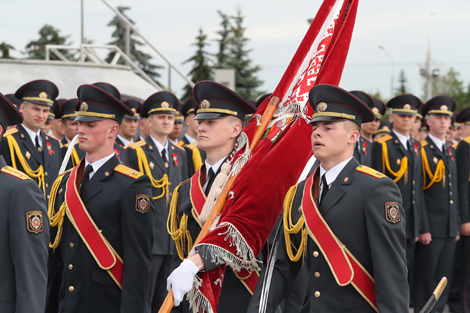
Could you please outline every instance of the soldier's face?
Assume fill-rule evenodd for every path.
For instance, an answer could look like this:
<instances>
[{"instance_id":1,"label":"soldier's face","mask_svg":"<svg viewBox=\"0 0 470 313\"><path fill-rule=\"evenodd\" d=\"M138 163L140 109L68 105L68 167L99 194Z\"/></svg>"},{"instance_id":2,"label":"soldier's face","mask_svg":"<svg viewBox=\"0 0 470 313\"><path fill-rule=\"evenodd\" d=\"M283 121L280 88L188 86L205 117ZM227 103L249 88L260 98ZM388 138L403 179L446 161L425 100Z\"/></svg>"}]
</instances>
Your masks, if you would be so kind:
<instances>
[{"instance_id":1,"label":"soldier's face","mask_svg":"<svg viewBox=\"0 0 470 313\"><path fill-rule=\"evenodd\" d=\"M313 155L321 162L322 167L327 170L351 157L353 153L353 149L359 136L359 127L352 122L344 121L321 121L312 124L312 134L311 138Z\"/></svg>"},{"instance_id":2,"label":"soldier's face","mask_svg":"<svg viewBox=\"0 0 470 313\"><path fill-rule=\"evenodd\" d=\"M191 130L192 133L197 134L198 125L198 121L194 119L195 115L196 114L190 113L185 119L185 121L187 125L189 130Z\"/></svg>"},{"instance_id":3,"label":"soldier's face","mask_svg":"<svg viewBox=\"0 0 470 313\"><path fill-rule=\"evenodd\" d=\"M379 128L380 124L380 120L376 119L374 119L374 121L362 124L361 129L365 134L370 136Z\"/></svg>"},{"instance_id":4,"label":"soldier's face","mask_svg":"<svg viewBox=\"0 0 470 313\"><path fill-rule=\"evenodd\" d=\"M430 133L434 136L440 138L446 135L450 127L451 123L451 119L449 115L444 115L430 114L426 120L426 122L429 127Z\"/></svg>"},{"instance_id":5,"label":"soldier's face","mask_svg":"<svg viewBox=\"0 0 470 313\"><path fill-rule=\"evenodd\" d=\"M415 122L416 116L404 115L394 114L390 114L390 119L393 124L393 128L398 132L406 136L409 135L410 132Z\"/></svg>"},{"instance_id":6,"label":"soldier's face","mask_svg":"<svg viewBox=\"0 0 470 313\"><path fill-rule=\"evenodd\" d=\"M123 118L123 120L120 129L120 135L127 139L132 139L135 135L137 132L139 120Z\"/></svg>"},{"instance_id":7,"label":"soldier's face","mask_svg":"<svg viewBox=\"0 0 470 313\"><path fill-rule=\"evenodd\" d=\"M209 155L214 151L220 149L231 151L236 139L242 130L241 121L235 117L228 117L217 118L219 119L197 120L198 126L197 132L198 134L198 142L197 147L205 151Z\"/></svg>"},{"instance_id":8,"label":"soldier's face","mask_svg":"<svg viewBox=\"0 0 470 313\"><path fill-rule=\"evenodd\" d=\"M80 149L84 151L88 154L98 154L102 151L108 148L113 146L115 138L119 128L118 124L114 121L107 119L103 120L90 122L79 122L78 131L79 136L78 139Z\"/></svg>"},{"instance_id":9,"label":"soldier's face","mask_svg":"<svg viewBox=\"0 0 470 313\"><path fill-rule=\"evenodd\" d=\"M64 120L64 126L65 130L64 133L66 137L70 140L72 140L74 136L78 133L78 129L79 123L78 121L70 120Z\"/></svg>"},{"instance_id":10,"label":"soldier's face","mask_svg":"<svg viewBox=\"0 0 470 313\"><path fill-rule=\"evenodd\" d=\"M20 107L20 110L23 115L24 119L24 123L27 127L35 132L39 131L44 125L47 119L49 113L50 107L36 104L28 102L23 102Z\"/></svg>"},{"instance_id":11,"label":"soldier's face","mask_svg":"<svg viewBox=\"0 0 470 313\"><path fill-rule=\"evenodd\" d=\"M46 121L42 127L41 128L42 131L46 134L48 134L52 126L52 120L46 120Z\"/></svg>"},{"instance_id":12,"label":"soldier's face","mask_svg":"<svg viewBox=\"0 0 470 313\"><path fill-rule=\"evenodd\" d=\"M174 120L174 115L172 114L153 114L148 118L150 119L151 129L151 134L158 136L168 136L171 132L173 130Z\"/></svg>"},{"instance_id":13,"label":"soldier's face","mask_svg":"<svg viewBox=\"0 0 470 313\"><path fill-rule=\"evenodd\" d=\"M174 123L174 126L173 130L169 136L170 139L175 140L181 135L182 129L182 123Z\"/></svg>"},{"instance_id":14,"label":"soldier's face","mask_svg":"<svg viewBox=\"0 0 470 313\"><path fill-rule=\"evenodd\" d=\"M150 132L151 125L149 119L150 118L141 118L139 125L141 130L141 137L145 139Z\"/></svg>"}]
</instances>

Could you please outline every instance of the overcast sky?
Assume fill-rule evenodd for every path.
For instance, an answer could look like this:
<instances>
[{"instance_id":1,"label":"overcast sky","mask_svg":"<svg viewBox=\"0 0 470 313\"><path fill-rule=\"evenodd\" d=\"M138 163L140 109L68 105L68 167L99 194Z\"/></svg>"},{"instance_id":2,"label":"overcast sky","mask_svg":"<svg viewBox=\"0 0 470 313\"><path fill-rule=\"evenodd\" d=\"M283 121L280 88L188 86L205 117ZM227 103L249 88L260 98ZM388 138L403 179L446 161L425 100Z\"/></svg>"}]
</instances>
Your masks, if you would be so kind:
<instances>
[{"instance_id":1,"label":"overcast sky","mask_svg":"<svg viewBox=\"0 0 470 313\"><path fill-rule=\"evenodd\" d=\"M444 74L452 67L459 72L466 85L470 82L469 36L470 32L470 0L443 1L439 0L397 0L389 1L360 0L351 46L340 86L349 90L358 89L373 93L379 91L386 99L391 93L392 67L396 88L400 70L404 70L410 90L418 96L422 95L422 80L419 73L420 65L424 63L429 42L431 50L432 68L437 68ZM220 30L220 20L217 10L233 16L239 7L245 19L246 35L250 40L248 45L253 63L262 67L258 77L264 81L261 91L271 91L275 88L308 28L307 19L314 17L321 4L321 0L291 0L287 1L249 0L222 1L208 0L173 0L169 1L141 0L107 0L113 6L129 6L128 16L135 22L140 32L186 75L190 69L190 64L181 64L195 53L195 47L191 46L201 27L211 41L210 52L216 52L216 31ZM45 23L61 30L61 35L70 35L70 41L77 46L80 40L80 0L20 0L3 3L0 24L0 42L5 41L21 51L29 41L38 38L38 31ZM113 12L100 0L84 0L85 36L96 44L108 44L111 40L112 28L105 26L113 17ZM183 81L173 74L172 87L178 95L182 94ZM151 50L145 50L155 56L155 63L164 64ZM166 82L166 70L162 80ZM18 51L13 56L21 57ZM385 50L379 49L380 44Z\"/></svg>"}]
</instances>

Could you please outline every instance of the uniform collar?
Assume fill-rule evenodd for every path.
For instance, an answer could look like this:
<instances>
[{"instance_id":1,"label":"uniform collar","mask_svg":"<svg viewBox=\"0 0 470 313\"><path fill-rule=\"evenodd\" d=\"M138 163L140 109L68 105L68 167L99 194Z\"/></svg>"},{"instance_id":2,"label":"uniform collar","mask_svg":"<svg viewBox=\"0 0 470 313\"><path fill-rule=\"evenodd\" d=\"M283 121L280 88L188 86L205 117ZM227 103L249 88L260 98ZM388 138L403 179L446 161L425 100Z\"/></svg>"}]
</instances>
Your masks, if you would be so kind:
<instances>
[{"instance_id":1,"label":"uniform collar","mask_svg":"<svg viewBox=\"0 0 470 313\"><path fill-rule=\"evenodd\" d=\"M117 136L121 141L123 144L123 146L126 146L130 144L131 142L132 144L132 140L130 140L130 141L126 139L120 135L118 134Z\"/></svg>"},{"instance_id":2,"label":"uniform collar","mask_svg":"<svg viewBox=\"0 0 470 313\"><path fill-rule=\"evenodd\" d=\"M325 174L325 178L328 185L329 187L335 181L337 177L344 168L353 157L351 155L351 157L344 161L336 165L329 170L327 171L320 165L320 177L322 177L324 173Z\"/></svg>"},{"instance_id":3,"label":"uniform collar","mask_svg":"<svg viewBox=\"0 0 470 313\"><path fill-rule=\"evenodd\" d=\"M407 141L410 140L411 140L411 136L407 137L399 133L394 130L392 130L405 149L405 150L409 150L407 148Z\"/></svg>"},{"instance_id":4,"label":"uniform collar","mask_svg":"<svg viewBox=\"0 0 470 313\"><path fill-rule=\"evenodd\" d=\"M85 167L90 164L92 165L93 170L90 174L89 180L90 179L91 179L95 173L99 170L100 167L104 165L107 161L113 157L115 153L113 151L113 153L99 160L98 160L93 163L89 163L87 159L85 157Z\"/></svg>"},{"instance_id":5,"label":"uniform collar","mask_svg":"<svg viewBox=\"0 0 470 313\"><path fill-rule=\"evenodd\" d=\"M430 139L434 142L435 146L442 152L443 144L445 144L445 141L443 141L439 139L434 136L433 136L429 133L428 135Z\"/></svg>"},{"instance_id":6,"label":"uniform collar","mask_svg":"<svg viewBox=\"0 0 470 313\"><path fill-rule=\"evenodd\" d=\"M188 140L190 144L196 141L196 139L191 137L192 136L190 136L186 134L184 135L187 140Z\"/></svg>"},{"instance_id":7,"label":"uniform collar","mask_svg":"<svg viewBox=\"0 0 470 313\"><path fill-rule=\"evenodd\" d=\"M41 132L40 130L36 133L32 131L32 130L25 126L25 124L22 124L23 128L25 129L27 133L30 137L34 145L36 141L35 140L36 136L40 137L39 138L39 143L42 147L42 141Z\"/></svg>"}]
</instances>

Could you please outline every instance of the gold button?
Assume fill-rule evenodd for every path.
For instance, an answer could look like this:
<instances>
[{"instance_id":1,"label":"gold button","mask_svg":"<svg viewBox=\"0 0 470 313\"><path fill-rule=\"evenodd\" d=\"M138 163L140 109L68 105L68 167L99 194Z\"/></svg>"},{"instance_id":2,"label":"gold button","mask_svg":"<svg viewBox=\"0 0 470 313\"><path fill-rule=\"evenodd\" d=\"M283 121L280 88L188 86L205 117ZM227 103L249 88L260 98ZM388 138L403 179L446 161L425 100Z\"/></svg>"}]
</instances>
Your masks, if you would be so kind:
<instances>
[{"instance_id":1,"label":"gold button","mask_svg":"<svg viewBox=\"0 0 470 313\"><path fill-rule=\"evenodd\" d=\"M49 173L45 172L45 176L49 175L47 174Z\"/></svg>"},{"instance_id":2,"label":"gold button","mask_svg":"<svg viewBox=\"0 0 470 313\"><path fill-rule=\"evenodd\" d=\"M412 194L415 194L415 191L413 189Z\"/></svg>"},{"instance_id":3,"label":"gold button","mask_svg":"<svg viewBox=\"0 0 470 313\"><path fill-rule=\"evenodd\" d=\"M451 195L454 193L450 192L450 196Z\"/></svg>"},{"instance_id":4,"label":"gold button","mask_svg":"<svg viewBox=\"0 0 470 313\"><path fill-rule=\"evenodd\" d=\"M46 185L46 188L48 188L48 184L46 183L45 187Z\"/></svg>"},{"instance_id":5,"label":"gold button","mask_svg":"<svg viewBox=\"0 0 470 313\"><path fill-rule=\"evenodd\" d=\"M69 289L70 292L73 292L74 291L74 287L72 286L70 286Z\"/></svg>"},{"instance_id":6,"label":"gold button","mask_svg":"<svg viewBox=\"0 0 470 313\"><path fill-rule=\"evenodd\" d=\"M316 298L320 297L320 292L319 291L315 291L314 295L316 296L314 297L318 297Z\"/></svg>"},{"instance_id":7,"label":"gold button","mask_svg":"<svg viewBox=\"0 0 470 313\"><path fill-rule=\"evenodd\" d=\"M415 181L413 179L412 183L415 184Z\"/></svg>"},{"instance_id":8,"label":"gold button","mask_svg":"<svg viewBox=\"0 0 470 313\"><path fill-rule=\"evenodd\" d=\"M314 273L315 277L318 277L316 278L320 277L320 273L319 272L316 272Z\"/></svg>"},{"instance_id":9,"label":"gold button","mask_svg":"<svg viewBox=\"0 0 470 313\"><path fill-rule=\"evenodd\" d=\"M415 204L415 201L413 199L412 203Z\"/></svg>"},{"instance_id":10,"label":"gold button","mask_svg":"<svg viewBox=\"0 0 470 313\"><path fill-rule=\"evenodd\" d=\"M68 245L72 248L74 247L74 243L72 242Z\"/></svg>"},{"instance_id":11,"label":"gold button","mask_svg":"<svg viewBox=\"0 0 470 313\"><path fill-rule=\"evenodd\" d=\"M449 186L452 186L452 183L449 183Z\"/></svg>"},{"instance_id":12,"label":"gold button","mask_svg":"<svg viewBox=\"0 0 470 313\"><path fill-rule=\"evenodd\" d=\"M451 174L449 174L449 179L451 176Z\"/></svg>"},{"instance_id":13,"label":"gold button","mask_svg":"<svg viewBox=\"0 0 470 313\"><path fill-rule=\"evenodd\" d=\"M173 193L169 192L169 196L172 196L172 194Z\"/></svg>"},{"instance_id":14,"label":"gold button","mask_svg":"<svg viewBox=\"0 0 470 313\"><path fill-rule=\"evenodd\" d=\"M313 254L314 257L318 257L319 256L319 252L318 251L314 251Z\"/></svg>"},{"instance_id":15,"label":"gold button","mask_svg":"<svg viewBox=\"0 0 470 313\"><path fill-rule=\"evenodd\" d=\"M450 204L453 204L453 200L450 200Z\"/></svg>"},{"instance_id":16,"label":"gold button","mask_svg":"<svg viewBox=\"0 0 470 313\"><path fill-rule=\"evenodd\" d=\"M169 182L169 186L171 186L171 182Z\"/></svg>"},{"instance_id":17,"label":"gold button","mask_svg":"<svg viewBox=\"0 0 470 313\"><path fill-rule=\"evenodd\" d=\"M73 269L73 265L71 264L69 264L68 267L69 270L72 270Z\"/></svg>"}]
</instances>

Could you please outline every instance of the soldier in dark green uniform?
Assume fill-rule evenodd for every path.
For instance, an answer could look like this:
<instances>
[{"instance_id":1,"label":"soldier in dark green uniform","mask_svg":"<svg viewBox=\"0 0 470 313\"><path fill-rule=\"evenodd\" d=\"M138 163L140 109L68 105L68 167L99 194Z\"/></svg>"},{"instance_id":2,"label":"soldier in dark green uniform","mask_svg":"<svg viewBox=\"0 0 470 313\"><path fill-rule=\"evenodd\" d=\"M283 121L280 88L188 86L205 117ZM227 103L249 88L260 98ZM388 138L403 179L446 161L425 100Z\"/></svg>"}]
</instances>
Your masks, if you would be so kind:
<instances>
[{"instance_id":1,"label":"soldier in dark green uniform","mask_svg":"<svg viewBox=\"0 0 470 313\"><path fill-rule=\"evenodd\" d=\"M10 130L4 134L5 137L0 146L0 152L3 156L7 165L11 166L23 172L34 180L43 191L44 196L47 200L53 183L58 174L60 165L62 161L59 141L47 135L40 129L45 123L51 107L58 94L58 90L55 84L46 80L35 80L24 85L16 91L15 97L23 101L20 108L24 118L23 123Z\"/></svg>"},{"instance_id":2,"label":"soldier in dark green uniform","mask_svg":"<svg viewBox=\"0 0 470 313\"><path fill-rule=\"evenodd\" d=\"M294 279L302 266L307 266L309 278L308 301L298 312L407 312L409 299L405 251L405 217L403 213L400 192L391 179L371 168L359 164L352 155L358 138L361 123L373 121L374 114L366 104L347 91L333 85L316 85L310 92L310 103L315 111L312 121L312 149L319 165L308 178L290 189L284 202L283 226L276 242L276 259L273 269L269 291L265 294L268 312L275 312L276 308L287 292L289 285ZM247 312L253 313L258 312L259 300L262 291L260 283Z\"/></svg>"},{"instance_id":3,"label":"soldier in dark green uniform","mask_svg":"<svg viewBox=\"0 0 470 313\"><path fill-rule=\"evenodd\" d=\"M155 220L155 211L151 199L151 183L148 177L120 163L114 151L114 142L124 114L134 114L120 100L94 85L81 85L77 91L79 101L76 118L79 122L79 148L87 153L77 166L58 177L54 184L49 205L49 214L53 231L51 246L55 250L54 255L63 266L61 270L62 280L58 297L59 312L101 312L148 312L148 291L150 279L151 251L153 243L153 228Z\"/></svg>"},{"instance_id":4,"label":"soldier in dark green uniform","mask_svg":"<svg viewBox=\"0 0 470 313\"><path fill-rule=\"evenodd\" d=\"M36 183L23 173L7 165L0 154L0 200L2 204L0 208L0 299L0 312L5 313L43 313L45 308L47 284L47 266L49 235L49 222L44 195ZM8 99L0 93L0 142L7 127L22 123L23 119L20 113Z\"/></svg>"},{"instance_id":5,"label":"soldier in dark green uniform","mask_svg":"<svg viewBox=\"0 0 470 313\"><path fill-rule=\"evenodd\" d=\"M175 108L179 102L175 95L166 91L161 91L150 96L143 104L140 112L142 117L148 118L151 124L151 130L146 139L132 144L127 148L129 166L149 176L152 182L153 201L156 209L156 217L154 231L155 240L152 250L152 263L150 287L150 298L151 312L157 312L166 296L166 279L170 273L172 257L175 252L175 247L169 235L166 227L171 196L179 183L188 178L185 150L175 145L168 140L168 134L172 131Z\"/></svg>"},{"instance_id":6,"label":"soldier in dark green uniform","mask_svg":"<svg viewBox=\"0 0 470 313\"><path fill-rule=\"evenodd\" d=\"M422 212L422 219L416 253L415 279L414 283L415 291L415 311L418 312L425 304L435 287L443 276L450 278L452 275L455 245L459 234L460 224L457 187L457 180L456 151L445 139L456 104L452 98L445 96L437 96L428 101L423 107L422 112L425 118L424 122L429 126L429 134L425 140L421 142L422 148L422 160L424 172L424 195L426 210ZM433 309L433 312L439 313L443 311L450 288L446 288Z\"/></svg>"}]
</instances>

